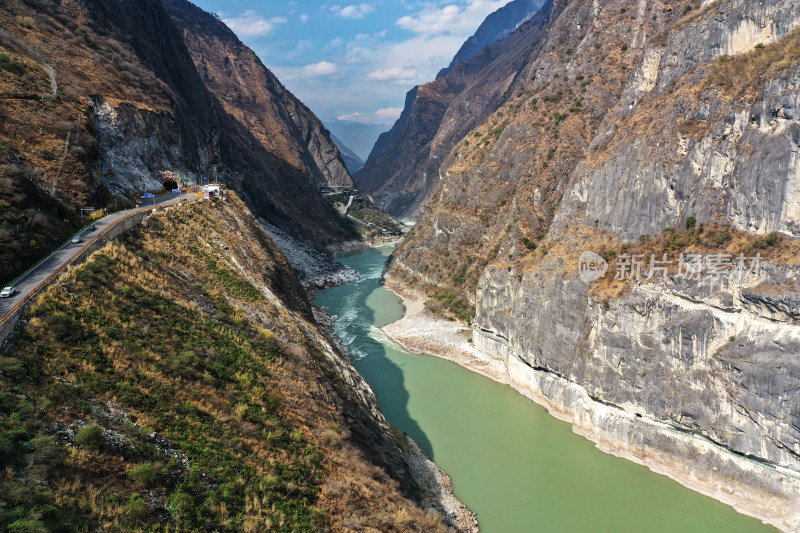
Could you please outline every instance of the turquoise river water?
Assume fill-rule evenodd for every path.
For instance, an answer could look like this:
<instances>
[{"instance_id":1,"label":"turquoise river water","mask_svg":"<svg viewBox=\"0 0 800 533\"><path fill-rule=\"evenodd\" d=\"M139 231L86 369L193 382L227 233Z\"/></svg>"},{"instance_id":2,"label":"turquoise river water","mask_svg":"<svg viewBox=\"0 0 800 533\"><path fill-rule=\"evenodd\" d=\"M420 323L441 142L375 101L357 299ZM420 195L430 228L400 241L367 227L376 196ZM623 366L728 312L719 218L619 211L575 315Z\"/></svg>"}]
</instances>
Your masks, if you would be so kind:
<instances>
[{"instance_id":1,"label":"turquoise river water","mask_svg":"<svg viewBox=\"0 0 800 533\"><path fill-rule=\"evenodd\" d=\"M400 299L381 286L378 279L393 247L387 245L340 253L336 259L359 270L362 280L320 291L314 301L335 316L335 331L352 350L355 367L371 385L389 422L418 441L433 460L452 477L455 495L476 513L483 533L544 532L688 532L719 533L775 531L756 520L736 513L732 508L690 490L639 465L599 452L592 443L573 433L569 425L551 417L546 410L504 386L436 357L411 355L385 337L379 328L402 317L403 309Z\"/></svg>"}]
</instances>

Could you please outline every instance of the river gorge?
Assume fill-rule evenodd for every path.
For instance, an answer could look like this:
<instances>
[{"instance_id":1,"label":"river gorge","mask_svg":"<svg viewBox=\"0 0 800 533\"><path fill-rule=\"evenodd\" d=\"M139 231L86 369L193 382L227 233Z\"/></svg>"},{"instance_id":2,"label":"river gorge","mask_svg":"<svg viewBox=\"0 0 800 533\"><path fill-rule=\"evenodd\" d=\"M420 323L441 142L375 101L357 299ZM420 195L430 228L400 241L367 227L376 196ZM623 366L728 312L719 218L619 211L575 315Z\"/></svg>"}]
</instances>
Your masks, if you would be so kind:
<instances>
[{"instance_id":1,"label":"river gorge","mask_svg":"<svg viewBox=\"0 0 800 533\"><path fill-rule=\"evenodd\" d=\"M714 500L694 492L639 465L599 452L592 443L573 433L569 425L551 417L545 410L511 389L447 361L430 356L410 354L388 338L380 328L401 318L404 310L400 299L382 286L380 280L384 265L393 248L390 244L340 253L336 259L360 272L361 280L319 291L314 303L326 309L335 321L334 331L353 353L354 365L374 390L387 420L420 443L429 455L452 479L455 495L477 514L481 530L488 533L523 531L678 531L739 532L771 531L769 527Z\"/></svg>"}]
</instances>

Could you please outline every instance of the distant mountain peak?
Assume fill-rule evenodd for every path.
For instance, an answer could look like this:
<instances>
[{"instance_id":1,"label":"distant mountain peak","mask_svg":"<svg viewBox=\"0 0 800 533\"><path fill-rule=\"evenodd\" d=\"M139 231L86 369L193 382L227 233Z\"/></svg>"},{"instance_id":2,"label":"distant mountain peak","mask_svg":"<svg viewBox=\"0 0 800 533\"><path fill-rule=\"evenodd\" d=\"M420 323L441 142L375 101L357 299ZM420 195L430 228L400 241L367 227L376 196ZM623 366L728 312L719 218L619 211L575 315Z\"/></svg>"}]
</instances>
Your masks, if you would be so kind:
<instances>
[{"instance_id":1,"label":"distant mountain peak","mask_svg":"<svg viewBox=\"0 0 800 533\"><path fill-rule=\"evenodd\" d=\"M364 166L364 161L351 149L341 140L331 132L331 139L336 145L339 148L340 154L348 170L351 174L356 172Z\"/></svg>"},{"instance_id":2,"label":"distant mountain peak","mask_svg":"<svg viewBox=\"0 0 800 533\"><path fill-rule=\"evenodd\" d=\"M454 57L449 66L443 69L437 74L437 78L447 75L453 68L475 56L482 48L504 39L522 24L530 19L546 4L548 0L513 0L488 16L475 32L461 47Z\"/></svg>"}]
</instances>

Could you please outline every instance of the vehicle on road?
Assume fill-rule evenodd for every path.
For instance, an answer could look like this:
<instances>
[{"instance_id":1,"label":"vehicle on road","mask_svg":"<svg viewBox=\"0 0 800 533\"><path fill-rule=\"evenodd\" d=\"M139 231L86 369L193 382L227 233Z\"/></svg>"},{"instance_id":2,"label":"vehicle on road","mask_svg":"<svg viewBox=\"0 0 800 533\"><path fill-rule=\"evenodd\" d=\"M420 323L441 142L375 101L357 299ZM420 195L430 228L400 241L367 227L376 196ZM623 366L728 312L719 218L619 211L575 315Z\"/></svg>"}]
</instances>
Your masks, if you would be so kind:
<instances>
[{"instance_id":1,"label":"vehicle on road","mask_svg":"<svg viewBox=\"0 0 800 533\"><path fill-rule=\"evenodd\" d=\"M0 298L7 298L11 297L15 295L17 291L15 287L11 286L5 286L0 293Z\"/></svg>"},{"instance_id":2,"label":"vehicle on road","mask_svg":"<svg viewBox=\"0 0 800 533\"><path fill-rule=\"evenodd\" d=\"M72 239L72 243L75 244L81 243L83 239L82 240L82 236L78 235L80 236L77 236Z\"/></svg>"},{"instance_id":3,"label":"vehicle on road","mask_svg":"<svg viewBox=\"0 0 800 533\"><path fill-rule=\"evenodd\" d=\"M88 230L92 231L96 230L96 228L95 224L91 224L88 226Z\"/></svg>"}]
</instances>

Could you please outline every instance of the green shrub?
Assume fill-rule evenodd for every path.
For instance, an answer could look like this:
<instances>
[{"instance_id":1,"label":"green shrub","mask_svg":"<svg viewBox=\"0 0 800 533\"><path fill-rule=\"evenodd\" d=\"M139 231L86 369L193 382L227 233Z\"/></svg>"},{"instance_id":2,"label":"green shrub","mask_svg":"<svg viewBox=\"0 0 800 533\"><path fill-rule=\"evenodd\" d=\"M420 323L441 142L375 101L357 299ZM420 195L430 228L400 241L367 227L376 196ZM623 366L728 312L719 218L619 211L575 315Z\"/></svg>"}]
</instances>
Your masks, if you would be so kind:
<instances>
[{"instance_id":1,"label":"green shrub","mask_svg":"<svg viewBox=\"0 0 800 533\"><path fill-rule=\"evenodd\" d=\"M783 237L780 233L776 232L772 232L760 240L756 243L756 247L760 248L764 248L773 246L780 243L783 239Z\"/></svg>"},{"instance_id":2,"label":"green shrub","mask_svg":"<svg viewBox=\"0 0 800 533\"><path fill-rule=\"evenodd\" d=\"M138 484L146 488L151 488L158 485L163 477L164 469L164 464L157 462L153 463L142 463L135 466L128 472L128 476Z\"/></svg>"},{"instance_id":3,"label":"green shrub","mask_svg":"<svg viewBox=\"0 0 800 533\"><path fill-rule=\"evenodd\" d=\"M141 519L146 518L149 514L149 509L146 502L143 499L138 493L132 493L127 505L127 510L129 515L134 518Z\"/></svg>"},{"instance_id":4,"label":"green shrub","mask_svg":"<svg viewBox=\"0 0 800 533\"><path fill-rule=\"evenodd\" d=\"M537 244L526 237L522 237L522 241L526 248L531 249L529 250L534 250L537 248Z\"/></svg>"},{"instance_id":5,"label":"green shrub","mask_svg":"<svg viewBox=\"0 0 800 533\"><path fill-rule=\"evenodd\" d=\"M9 524L7 532L12 533L47 533L50 531L41 521L34 519L21 519Z\"/></svg>"},{"instance_id":6,"label":"green shrub","mask_svg":"<svg viewBox=\"0 0 800 533\"><path fill-rule=\"evenodd\" d=\"M102 448L104 441L103 429L99 426L91 423L90 425L86 426L78 431L76 437L76 443L81 446L87 448L98 449Z\"/></svg>"},{"instance_id":7,"label":"green shrub","mask_svg":"<svg viewBox=\"0 0 800 533\"><path fill-rule=\"evenodd\" d=\"M337 203L346 204L347 202L343 195L336 193L338 194L334 194L327 196L328 201L333 204Z\"/></svg>"},{"instance_id":8,"label":"green shrub","mask_svg":"<svg viewBox=\"0 0 800 533\"><path fill-rule=\"evenodd\" d=\"M685 223L685 227L687 230L695 228L697 223L696 215L692 215L687 218Z\"/></svg>"},{"instance_id":9,"label":"green shrub","mask_svg":"<svg viewBox=\"0 0 800 533\"><path fill-rule=\"evenodd\" d=\"M468 265L464 263L453 276L453 283L456 285L461 285L464 281Z\"/></svg>"},{"instance_id":10,"label":"green shrub","mask_svg":"<svg viewBox=\"0 0 800 533\"><path fill-rule=\"evenodd\" d=\"M26 66L22 63L11 57L5 54L0 54L0 69L4 70L18 76L22 76L26 70Z\"/></svg>"},{"instance_id":11,"label":"green shrub","mask_svg":"<svg viewBox=\"0 0 800 533\"><path fill-rule=\"evenodd\" d=\"M727 231L723 231L715 235L713 238L714 243L719 246L723 246L730 241L732 237L731 233Z\"/></svg>"}]
</instances>

